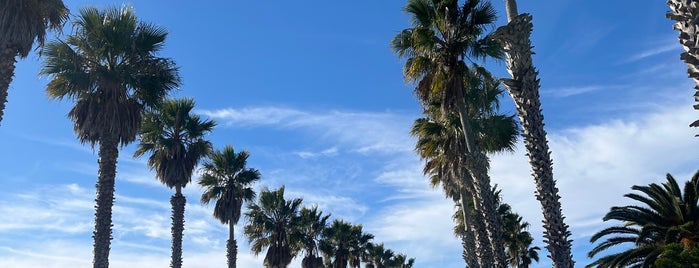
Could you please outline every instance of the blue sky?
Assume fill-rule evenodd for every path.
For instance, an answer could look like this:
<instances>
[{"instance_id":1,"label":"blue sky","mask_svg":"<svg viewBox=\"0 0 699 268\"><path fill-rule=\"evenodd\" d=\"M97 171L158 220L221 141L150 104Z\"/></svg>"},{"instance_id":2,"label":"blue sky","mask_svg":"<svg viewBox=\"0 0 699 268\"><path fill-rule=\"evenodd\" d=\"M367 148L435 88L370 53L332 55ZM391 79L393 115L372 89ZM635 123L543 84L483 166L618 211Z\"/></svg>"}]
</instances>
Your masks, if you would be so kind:
<instances>
[{"instance_id":1,"label":"blue sky","mask_svg":"<svg viewBox=\"0 0 699 268\"><path fill-rule=\"evenodd\" d=\"M250 151L249 166L259 169L264 177L257 188L286 186L288 197L303 197L306 205L316 204L334 216L362 225L389 248L416 258L416 267L464 267L459 240L452 236L452 203L421 176L421 163L412 150L415 140L407 134L420 111L411 89L402 79L402 63L389 49L390 38L410 24L401 1L242 1L151 1L132 2L139 19L167 28L170 33L162 56L173 58L181 68L183 86L174 96L195 98L198 112L219 124L209 137L218 149L227 144ZM601 219L611 206L629 204L622 196L633 185L661 182L668 171L683 181L696 171L698 141L688 126L698 115L692 108L693 83L686 77L684 64L678 59L681 50L662 1L641 1L632 5L621 1L573 1L548 2L520 1L519 11L533 14L535 27L532 40L536 53L534 61L540 71L542 104L565 216L573 234L573 256L580 267L588 263L589 236L606 225ZM94 186L97 175L97 151L77 142L66 114L73 103L50 101L43 92L48 78L37 76L41 59L35 53L18 62L0 132L1 164L0 216L0 267L87 267L91 264ZM115 268L165 266L169 264L171 190L158 183L142 159L132 159L134 145L122 149L118 165L111 263ZM225 266L225 243L228 229L212 218L210 208L197 203L202 190L193 184L186 188L187 203L184 244L184 264L191 268ZM532 225L531 230L542 249L539 205L533 196L534 186L521 142L515 152L491 156L491 179L501 186L505 200ZM262 257L251 256L246 239L238 232L240 267L261 267ZM64 0L73 13L88 3L100 7L120 2ZM486 64L499 77L507 77L504 63L491 61ZM511 114L515 109L504 95L502 109ZM533 267L551 266L543 251L541 262ZM492 2L500 12L504 9L502 1ZM72 32L68 23L64 33Z\"/></svg>"}]
</instances>

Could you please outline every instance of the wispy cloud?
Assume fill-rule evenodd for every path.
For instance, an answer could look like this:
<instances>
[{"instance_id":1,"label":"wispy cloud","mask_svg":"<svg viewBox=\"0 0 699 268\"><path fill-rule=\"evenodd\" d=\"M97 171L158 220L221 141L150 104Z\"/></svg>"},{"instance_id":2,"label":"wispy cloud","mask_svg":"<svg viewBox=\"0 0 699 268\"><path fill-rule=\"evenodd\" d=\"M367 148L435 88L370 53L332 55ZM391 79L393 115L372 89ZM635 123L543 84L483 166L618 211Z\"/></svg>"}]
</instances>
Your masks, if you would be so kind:
<instances>
[{"instance_id":1,"label":"wispy cloud","mask_svg":"<svg viewBox=\"0 0 699 268\"><path fill-rule=\"evenodd\" d=\"M580 95L599 91L604 90L609 90L618 89L620 86L612 85L585 85L583 86L575 86L546 89L541 90L542 95L546 95L555 97L562 98Z\"/></svg>"},{"instance_id":2,"label":"wispy cloud","mask_svg":"<svg viewBox=\"0 0 699 268\"><path fill-rule=\"evenodd\" d=\"M635 62L657 55L672 51L676 51L680 49L680 45L676 42L666 44L646 50L640 52L631 56L621 63L631 63ZM675 40L673 39L667 39L670 40Z\"/></svg>"},{"instance_id":3,"label":"wispy cloud","mask_svg":"<svg viewBox=\"0 0 699 268\"><path fill-rule=\"evenodd\" d=\"M405 119L412 115L402 115L386 112L349 112L332 110L312 112L286 108L272 107L252 107L250 108L235 109L231 108L219 110L202 110L201 113L222 122L228 127L242 127L269 126L283 128L312 130L322 134L321 138L331 139L336 142L350 145L353 152L364 153L380 152L387 153L406 152L405 144L410 143L410 139L407 135L410 125L410 121ZM343 148L337 148L330 151L338 150Z\"/></svg>"}]
</instances>

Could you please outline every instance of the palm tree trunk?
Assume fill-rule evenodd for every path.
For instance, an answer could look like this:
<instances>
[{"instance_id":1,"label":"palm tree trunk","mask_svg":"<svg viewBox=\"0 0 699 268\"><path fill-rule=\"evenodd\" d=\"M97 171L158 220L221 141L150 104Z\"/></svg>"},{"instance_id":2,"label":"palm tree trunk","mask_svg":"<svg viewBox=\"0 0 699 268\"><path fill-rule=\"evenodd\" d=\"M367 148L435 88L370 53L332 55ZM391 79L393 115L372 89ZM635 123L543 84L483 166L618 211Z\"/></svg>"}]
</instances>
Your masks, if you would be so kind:
<instances>
[{"instance_id":1,"label":"palm tree trunk","mask_svg":"<svg viewBox=\"0 0 699 268\"><path fill-rule=\"evenodd\" d=\"M462 215L465 228L465 232L462 241L464 248L464 257L468 268L480 268L480 263L479 259L478 248L483 249L483 245L477 247L477 241L476 234L472 227L473 227L474 218L473 215L470 215L470 207L467 199L470 195L464 190L462 188L460 195L460 203L462 211Z\"/></svg>"},{"instance_id":2,"label":"palm tree trunk","mask_svg":"<svg viewBox=\"0 0 699 268\"><path fill-rule=\"evenodd\" d=\"M507 68L513 79L503 79L504 84L515 103L522 126L522 134L536 186L536 198L541 204L543 215L544 237L554 268L572 268L574 264L572 259L570 233L563 219L560 198L553 175L552 162L544 125L539 95L539 84L538 73L532 63L532 56L530 36L533 26L531 22L532 18L529 14L516 15L516 5L514 0L506 0L506 5L511 13L508 14L509 23L497 30L495 35L503 42L507 56Z\"/></svg>"},{"instance_id":3,"label":"palm tree trunk","mask_svg":"<svg viewBox=\"0 0 699 268\"><path fill-rule=\"evenodd\" d=\"M236 266L237 254L237 243L234 236L234 223L231 219L229 222L229 239L227 243L227 249L228 267L231 268L235 268Z\"/></svg>"},{"instance_id":4,"label":"palm tree trunk","mask_svg":"<svg viewBox=\"0 0 699 268\"><path fill-rule=\"evenodd\" d=\"M172 206L172 225L171 229L172 237L172 245L171 268L182 268L182 242L184 227L184 215L186 199L181 193L178 186L178 191L172 196L170 201Z\"/></svg>"},{"instance_id":5,"label":"palm tree trunk","mask_svg":"<svg viewBox=\"0 0 699 268\"><path fill-rule=\"evenodd\" d=\"M494 197L491 190L490 179L487 173L488 165L487 158L478 148L475 142L475 135L470 124L463 94L463 82L459 79L455 79L454 83L456 90L456 101L461 125L468 153L465 157L466 169L474 182L475 188L474 197L482 202L475 202L477 211L483 214L494 255L492 259L494 262L491 266L486 263L481 263L487 267L505 268L507 265L505 256L499 217L497 214ZM487 258L483 261L489 261Z\"/></svg>"},{"instance_id":6,"label":"palm tree trunk","mask_svg":"<svg viewBox=\"0 0 699 268\"><path fill-rule=\"evenodd\" d=\"M697 90L694 95L695 102L699 102L699 44L697 44L699 32L699 25L697 19L699 15L699 5L696 4L696 1L676 0L668 0L666 2L672 11L667 13L666 17L675 21L673 28L679 32L678 40L686 51L680 54L680 59L684 61L688 67L688 75L695 83L695 89ZM691 127L699 127L699 119L690 124ZM695 104L694 109L699 111L699 104Z\"/></svg>"},{"instance_id":7,"label":"palm tree trunk","mask_svg":"<svg viewBox=\"0 0 699 268\"><path fill-rule=\"evenodd\" d=\"M96 199L95 228L93 235L94 239L93 252L94 256L93 263L94 268L109 268L109 257L112 234L112 209L114 200L114 196L116 169L118 154L118 143L116 138L112 137L105 137L100 143L98 164L99 168L98 180L96 186Z\"/></svg>"},{"instance_id":8,"label":"palm tree trunk","mask_svg":"<svg viewBox=\"0 0 699 268\"><path fill-rule=\"evenodd\" d=\"M5 45L0 45L0 124L4 114L5 105L7 101L7 97L10 84L13 78L16 60L15 58L16 54L16 50L11 47L13 46Z\"/></svg>"}]
</instances>

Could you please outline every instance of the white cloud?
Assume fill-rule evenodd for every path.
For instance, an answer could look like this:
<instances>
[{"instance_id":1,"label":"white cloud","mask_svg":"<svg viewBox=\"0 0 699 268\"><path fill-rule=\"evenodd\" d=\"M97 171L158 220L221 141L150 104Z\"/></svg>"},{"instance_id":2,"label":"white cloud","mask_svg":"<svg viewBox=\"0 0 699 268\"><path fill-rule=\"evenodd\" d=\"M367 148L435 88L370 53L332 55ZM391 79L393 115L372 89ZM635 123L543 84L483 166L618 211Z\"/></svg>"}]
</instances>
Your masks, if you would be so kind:
<instances>
[{"instance_id":1,"label":"white cloud","mask_svg":"<svg viewBox=\"0 0 699 268\"><path fill-rule=\"evenodd\" d=\"M272 107L251 107L253 108L231 109L233 108L212 111L204 110L200 112L222 122L230 127L271 126L283 128L300 129L315 131L322 134L319 138L331 140L343 145L349 145L352 150L359 153L366 154L375 152L390 153L404 152L410 149L403 146L410 140L406 134L409 130L411 121L410 116L387 112L381 113L333 111L324 111L315 113L292 109Z\"/></svg>"}]
</instances>

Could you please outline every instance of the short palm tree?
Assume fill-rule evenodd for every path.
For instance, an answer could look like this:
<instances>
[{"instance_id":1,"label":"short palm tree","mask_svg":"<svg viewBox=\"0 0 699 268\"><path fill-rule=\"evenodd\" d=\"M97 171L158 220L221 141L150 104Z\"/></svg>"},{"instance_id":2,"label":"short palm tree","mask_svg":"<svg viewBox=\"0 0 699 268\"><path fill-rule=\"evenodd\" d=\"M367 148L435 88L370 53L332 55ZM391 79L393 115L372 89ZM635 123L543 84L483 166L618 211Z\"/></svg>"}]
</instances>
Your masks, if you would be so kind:
<instances>
[{"instance_id":1,"label":"short palm tree","mask_svg":"<svg viewBox=\"0 0 699 268\"><path fill-rule=\"evenodd\" d=\"M396 254L389 262L387 266L387 267L396 268L411 268L414 266L415 260L416 259L412 258L408 259L406 255L402 254Z\"/></svg>"},{"instance_id":2,"label":"short palm tree","mask_svg":"<svg viewBox=\"0 0 699 268\"><path fill-rule=\"evenodd\" d=\"M294 241L292 233L297 230L299 222L298 217L299 210L303 199L298 198L290 200L285 200L284 195L284 185L277 190L271 191L265 189L260 192L258 203L249 204L245 216L247 222L244 228L244 233L248 239L252 251L256 256L267 248L267 252L264 259L264 266L270 268L283 268L288 266L299 250L298 241Z\"/></svg>"},{"instance_id":3,"label":"short palm tree","mask_svg":"<svg viewBox=\"0 0 699 268\"><path fill-rule=\"evenodd\" d=\"M390 249L386 249L383 243L377 244L370 243L367 247L367 252L365 260L366 264L366 268L384 268L392 267L394 266L387 266L390 265L393 258L395 258L395 253Z\"/></svg>"},{"instance_id":4,"label":"short palm tree","mask_svg":"<svg viewBox=\"0 0 699 268\"><path fill-rule=\"evenodd\" d=\"M623 195L644 205L631 205L620 207L612 207L603 219L621 221L621 225L609 227L598 232L591 237L590 241L594 243L603 238L607 239L594 247L588 254L591 259L598 254L619 245L628 245L627 249L601 257L586 267L652 267L659 255L663 252L666 245L673 244L680 244L686 249L694 249L699 241L699 172L696 172L690 180L686 182L682 191L676 180L668 173L666 177L667 181L660 185L655 183L645 186L633 185L632 190L640 192Z\"/></svg>"},{"instance_id":5,"label":"short palm tree","mask_svg":"<svg viewBox=\"0 0 699 268\"><path fill-rule=\"evenodd\" d=\"M464 165L468 173L474 180L477 191L473 194L482 195L487 232L493 248L502 248L502 236L496 211L495 202L488 193L490 188L490 179L487 172L488 160L477 144L472 123L469 119L468 109L464 92L467 86L463 83L469 70L466 62L491 57L502 58L502 50L498 43L486 35L486 31L494 22L496 18L495 11L488 1L482 2L478 0L468 0L461 4L456 0L409 0L405 10L410 14L413 27L402 31L392 41L392 47L399 57L407 59L404 69L404 75L407 81L416 85L415 92L423 106L428 106L433 102L439 102L443 111L442 116L449 116L448 111L455 111L458 116L466 150ZM497 249L494 253L493 263L488 266L505 268L506 264L504 251Z\"/></svg>"},{"instance_id":6,"label":"short palm tree","mask_svg":"<svg viewBox=\"0 0 699 268\"><path fill-rule=\"evenodd\" d=\"M531 247L534 240L530 233L526 230L529 228L529 223L524 221L522 217L516 213L513 212L509 204L501 202L498 208L498 212L502 219L502 223L504 238L509 265L513 267L522 268L527 268L534 261L539 262L539 257L538 252L540 248L536 246ZM501 192L500 190L494 188L495 194L499 199Z\"/></svg>"},{"instance_id":7,"label":"short palm tree","mask_svg":"<svg viewBox=\"0 0 699 268\"><path fill-rule=\"evenodd\" d=\"M355 268L360 268L361 262L366 256L366 252L367 248L370 244L374 237L374 235L364 232L362 225L356 225L352 227L352 242L350 250L349 261L350 267Z\"/></svg>"},{"instance_id":8,"label":"short palm tree","mask_svg":"<svg viewBox=\"0 0 699 268\"><path fill-rule=\"evenodd\" d=\"M47 30L60 30L68 16L68 10L61 0L4 0L0 2L0 122L2 121L5 105L7 98L9 86L13 78L16 60L17 55L21 58L27 57L35 42L40 46L43 46Z\"/></svg>"},{"instance_id":9,"label":"short palm tree","mask_svg":"<svg viewBox=\"0 0 699 268\"><path fill-rule=\"evenodd\" d=\"M357 267L359 266L369 243L373 240L373 235L364 233L361 225L353 225L345 221L335 219L323 232L323 237L319 244L319 248L326 258L326 260L331 262L332 268L338 268Z\"/></svg>"},{"instance_id":10,"label":"short palm tree","mask_svg":"<svg viewBox=\"0 0 699 268\"><path fill-rule=\"evenodd\" d=\"M157 179L169 188L175 188L175 193L171 198L170 202L172 206L172 249L171 268L178 268L182 267L182 240L184 228L184 214L186 199L181 190L190 182L193 172L200 160L210 154L212 146L210 142L203 137L210 133L215 125L214 121L202 120L198 115L191 113L195 102L191 99L171 99L164 102L156 109L147 113L144 117L143 125L139 134L140 142L134 156L139 157L149 152L148 166L155 171Z\"/></svg>"},{"instance_id":11,"label":"short palm tree","mask_svg":"<svg viewBox=\"0 0 699 268\"><path fill-rule=\"evenodd\" d=\"M163 47L167 34L166 30L138 21L133 10L126 8L110 8L105 11L90 7L81 10L74 23L74 33L63 40L48 43L42 53L46 56L40 73L51 77L46 89L50 98L57 99L68 98L76 103L67 115L74 123L74 130L81 143L99 144L99 172L96 186L97 190L94 237L94 267L107 268L111 241L112 209L114 198L114 187L119 145L125 145L134 141L142 123L143 110L156 107L168 92L178 86L180 81L177 68L172 60L155 56Z\"/></svg>"},{"instance_id":12,"label":"short palm tree","mask_svg":"<svg viewBox=\"0 0 699 268\"><path fill-rule=\"evenodd\" d=\"M505 0L508 24L498 29L494 35L503 43L507 57L506 63L508 71L511 75L511 79L504 79L503 83L514 101L522 126L522 136L532 170L536 191L535 195L541 206L543 217L544 237L546 237L547 246L554 268L571 268L575 265L572 259L570 233L564 219L557 187L553 175L553 164L544 125L539 93L540 83L537 71L533 64L532 57L532 47L530 37L533 27L531 14L518 14L516 0Z\"/></svg>"},{"instance_id":13,"label":"short palm tree","mask_svg":"<svg viewBox=\"0 0 699 268\"><path fill-rule=\"evenodd\" d=\"M215 200L214 217L223 223L229 225L229 239L227 242L227 254L228 268L236 268L237 252L237 244L234 234L234 227L238 222L242 213L242 204L254 201L256 195L251 185L260 179L261 175L257 169L245 168L249 154L246 150L236 153L233 147L228 145L221 151L215 151L203 165L203 173L198 182L200 186L204 187L206 191L202 194L201 201L204 205Z\"/></svg>"},{"instance_id":14,"label":"short palm tree","mask_svg":"<svg viewBox=\"0 0 699 268\"><path fill-rule=\"evenodd\" d=\"M675 21L673 28L679 32L679 43L683 46L684 50L680 55L680 59L684 61L688 67L687 73L694 82L696 91L694 95L695 102L699 102L699 27L699 23L696 18L699 16L699 8L694 1L671 0L666 1L671 11L666 14L666 17ZM699 119L690 124L691 127L699 127ZM699 111L699 104L695 104L694 109Z\"/></svg>"},{"instance_id":15,"label":"short palm tree","mask_svg":"<svg viewBox=\"0 0 699 268\"><path fill-rule=\"evenodd\" d=\"M298 231L294 234L299 237L293 240L299 241L302 246L303 251L306 253L302 261L302 268L323 268L323 262L322 257L319 256L319 250L318 245L323 232L327 226L327 222L331 214L322 215L324 214L318 210L317 206L313 206L312 208L301 208L299 215Z\"/></svg>"}]
</instances>

